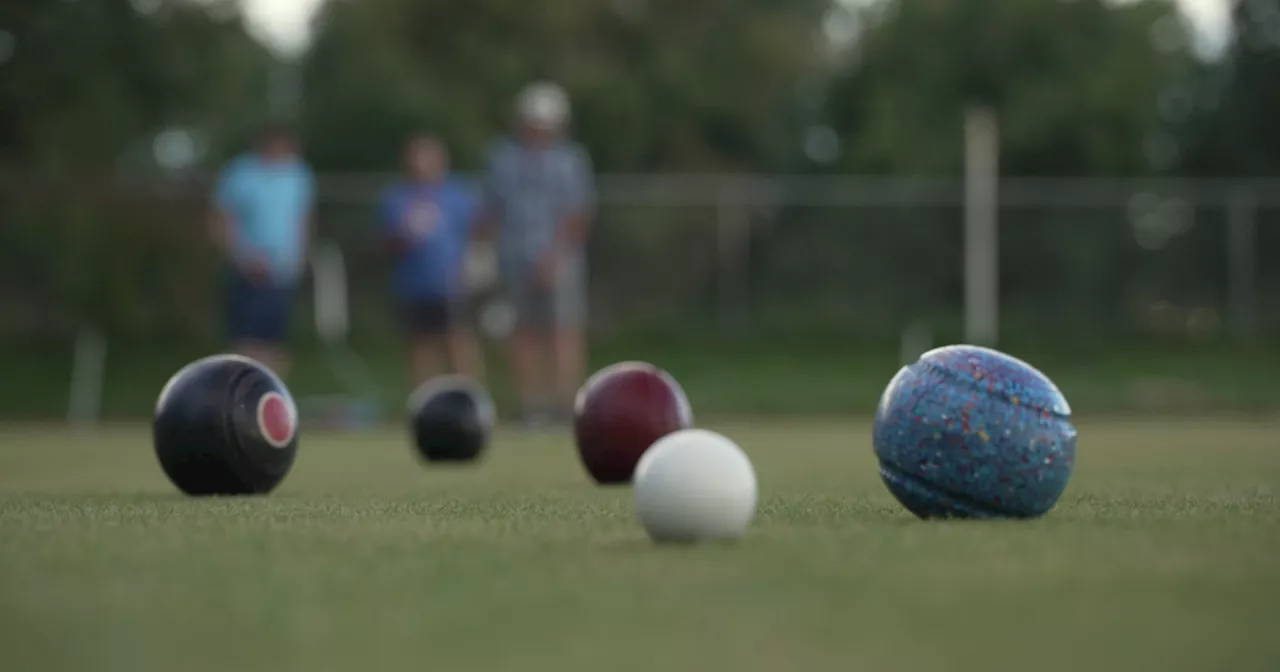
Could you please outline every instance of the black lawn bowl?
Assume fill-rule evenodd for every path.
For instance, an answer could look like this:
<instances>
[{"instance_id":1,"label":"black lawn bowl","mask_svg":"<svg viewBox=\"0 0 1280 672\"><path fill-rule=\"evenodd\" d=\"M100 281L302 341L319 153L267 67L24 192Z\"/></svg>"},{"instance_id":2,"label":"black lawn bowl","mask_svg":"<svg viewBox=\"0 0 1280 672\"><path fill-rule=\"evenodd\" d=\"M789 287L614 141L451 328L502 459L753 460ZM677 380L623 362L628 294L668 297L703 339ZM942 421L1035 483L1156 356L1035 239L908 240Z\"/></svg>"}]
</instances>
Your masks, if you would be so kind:
<instances>
[{"instance_id":1,"label":"black lawn bowl","mask_svg":"<svg viewBox=\"0 0 1280 672\"><path fill-rule=\"evenodd\" d=\"M467 378L459 376L443 376L431 380L419 387L410 398L409 407L414 445L421 458L429 463L445 463L464 464L476 462L483 454L488 444L495 420L494 405L491 398L481 385Z\"/></svg>"},{"instance_id":2,"label":"black lawn bowl","mask_svg":"<svg viewBox=\"0 0 1280 672\"><path fill-rule=\"evenodd\" d=\"M153 426L154 447L164 473L182 492L193 496L266 494L279 485L290 471L298 450L298 415L295 403L284 383L262 364L239 355L219 355L197 360L178 371L163 388L158 399Z\"/></svg>"}]
</instances>

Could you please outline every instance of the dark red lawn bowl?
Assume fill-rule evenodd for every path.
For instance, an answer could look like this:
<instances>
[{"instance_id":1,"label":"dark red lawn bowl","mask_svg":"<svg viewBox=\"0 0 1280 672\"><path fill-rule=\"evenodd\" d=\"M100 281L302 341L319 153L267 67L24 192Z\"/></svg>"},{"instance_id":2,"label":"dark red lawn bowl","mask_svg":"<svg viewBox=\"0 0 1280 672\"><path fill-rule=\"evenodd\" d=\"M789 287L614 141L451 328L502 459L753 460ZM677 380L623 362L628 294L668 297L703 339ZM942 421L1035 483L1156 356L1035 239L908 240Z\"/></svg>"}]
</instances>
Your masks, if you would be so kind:
<instances>
[{"instance_id":1,"label":"dark red lawn bowl","mask_svg":"<svg viewBox=\"0 0 1280 672\"><path fill-rule=\"evenodd\" d=\"M579 455L586 470L595 481L603 485L630 484L641 456L657 440L673 432L691 427L693 420L690 405L680 385L665 371L644 362L623 362L601 369L586 382L578 393L575 404L574 432Z\"/></svg>"}]
</instances>

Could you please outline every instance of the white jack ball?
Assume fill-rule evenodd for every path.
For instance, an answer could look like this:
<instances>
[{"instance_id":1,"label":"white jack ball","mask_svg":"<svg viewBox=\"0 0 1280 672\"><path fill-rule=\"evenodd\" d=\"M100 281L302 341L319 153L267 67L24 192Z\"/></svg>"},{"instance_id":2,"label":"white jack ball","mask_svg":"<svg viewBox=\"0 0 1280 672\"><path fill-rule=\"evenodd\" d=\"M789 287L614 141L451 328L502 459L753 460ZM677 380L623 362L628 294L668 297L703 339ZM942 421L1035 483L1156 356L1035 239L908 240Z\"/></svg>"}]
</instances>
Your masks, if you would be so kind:
<instances>
[{"instance_id":1,"label":"white jack ball","mask_svg":"<svg viewBox=\"0 0 1280 672\"><path fill-rule=\"evenodd\" d=\"M633 489L638 517L651 538L657 542L685 543L732 540L742 537L755 515L758 495L755 471L748 457L733 441L717 433L701 429L687 429L672 433L655 442L643 455L636 468Z\"/></svg>"}]
</instances>

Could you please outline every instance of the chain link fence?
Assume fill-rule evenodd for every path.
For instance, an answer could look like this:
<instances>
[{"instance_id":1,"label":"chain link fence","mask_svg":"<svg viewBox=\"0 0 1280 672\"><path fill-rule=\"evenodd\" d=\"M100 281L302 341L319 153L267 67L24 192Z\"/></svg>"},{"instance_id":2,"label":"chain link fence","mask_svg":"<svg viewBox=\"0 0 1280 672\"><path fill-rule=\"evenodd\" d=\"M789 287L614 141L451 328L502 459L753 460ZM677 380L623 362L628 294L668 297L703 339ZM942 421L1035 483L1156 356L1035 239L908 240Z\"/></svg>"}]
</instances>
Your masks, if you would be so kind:
<instances>
[{"instance_id":1,"label":"chain link fence","mask_svg":"<svg viewBox=\"0 0 1280 672\"><path fill-rule=\"evenodd\" d=\"M958 180L665 176L602 176L600 215L590 245L592 328L599 333L826 334L893 339L913 323L959 334L965 273L963 188ZM1000 188L1000 310L1002 330L1043 339L1140 337L1192 339L1276 337L1280 330L1280 183L1261 181L1004 180ZM205 184L199 182L131 184L118 182L38 183L9 176L0 181L0 341L67 341L89 326L112 338L145 342L216 340L221 332L218 264L204 238ZM374 210L384 176L330 176L320 180L319 235L340 245L346 259L354 340L391 337L393 326L388 300L388 261L376 237Z\"/></svg>"}]
</instances>

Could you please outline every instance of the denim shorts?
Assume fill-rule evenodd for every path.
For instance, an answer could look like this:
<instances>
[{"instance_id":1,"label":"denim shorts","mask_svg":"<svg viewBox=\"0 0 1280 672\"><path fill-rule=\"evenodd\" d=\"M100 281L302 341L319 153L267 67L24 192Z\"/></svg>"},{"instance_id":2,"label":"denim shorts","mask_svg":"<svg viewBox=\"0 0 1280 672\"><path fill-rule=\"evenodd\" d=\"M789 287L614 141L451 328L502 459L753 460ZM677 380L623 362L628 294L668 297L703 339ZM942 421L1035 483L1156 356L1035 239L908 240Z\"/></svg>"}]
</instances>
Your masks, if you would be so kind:
<instances>
[{"instance_id":1,"label":"denim shorts","mask_svg":"<svg viewBox=\"0 0 1280 672\"><path fill-rule=\"evenodd\" d=\"M455 327L458 321L461 306L457 302L444 298L409 299L401 298L396 301L401 326L409 337L429 337L445 335Z\"/></svg>"},{"instance_id":2,"label":"denim shorts","mask_svg":"<svg viewBox=\"0 0 1280 672\"><path fill-rule=\"evenodd\" d=\"M295 287L287 285L257 285L238 273L230 273L227 282L227 320L228 336L232 342L252 341L265 343L280 344L288 340L291 314L295 295Z\"/></svg>"},{"instance_id":3,"label":"denim shorts","mask_svg":"<svg viewBox=\"0 0 1280 672\"><path fill-rule=\"evenodd\" d=\"M516 313L517 328L542 331L564 328L582 328L586 323L587 301L585 264L579 259L566 265L559 277L548 287L537 287L532 277L532 264L521 266L510 265L503 269L503 287L506 298L512 303Z\"/></svg>"}]
</instances>

